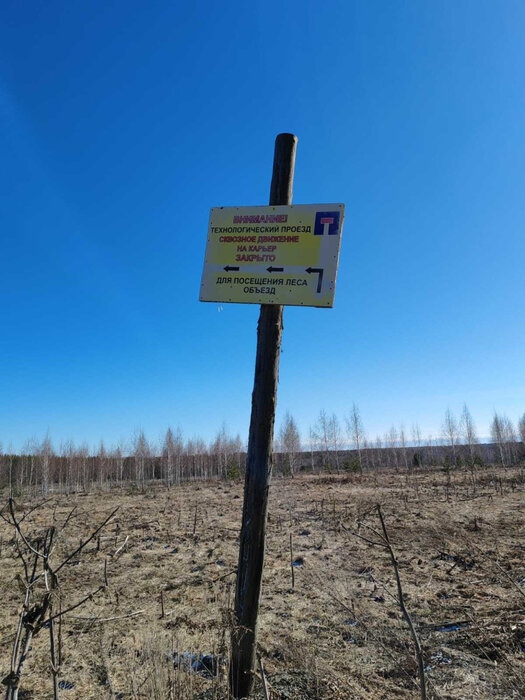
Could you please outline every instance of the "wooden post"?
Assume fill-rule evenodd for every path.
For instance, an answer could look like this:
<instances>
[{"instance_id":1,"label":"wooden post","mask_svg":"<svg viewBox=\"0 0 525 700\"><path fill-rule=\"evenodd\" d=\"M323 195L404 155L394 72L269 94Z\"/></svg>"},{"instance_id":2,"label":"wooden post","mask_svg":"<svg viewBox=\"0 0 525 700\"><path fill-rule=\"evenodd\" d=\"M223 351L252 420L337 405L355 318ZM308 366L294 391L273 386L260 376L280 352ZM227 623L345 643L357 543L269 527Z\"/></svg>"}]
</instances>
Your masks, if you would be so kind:
<instances>
[{"instance_id":1,"label":"wooden post","mask_svg":"<svg viewBox=\"0 0 525 700\"><path fill-rule=\"evenodd\" d=\"M293 552L293 537L291 531L289 536L290 554L291 577L292 586L291 584L291 590L294 591L295 587L294 561Z\"/></svg>"},{"instance_id":2,"label":"wooden post","mask_svg":"<svg viewBox=\"0 0 525 700\"><path fill-rule=\"evenodd\" d=\"M279 360L282 332L283 307L279 305L262 304L260 308L258 327L256 360L246 468L243 512L236 586L235 607L235 624L232 634L232 648L230 672L230 688L232 696L237 699L249 697L253 687L256 658L257 626L264 560L268 494L271 472L271 462L277 391ZM290 205L292 201L293 182L297 137L291 134L279 134L276 139L269 205Z\"/></svg>"}]
</instances>

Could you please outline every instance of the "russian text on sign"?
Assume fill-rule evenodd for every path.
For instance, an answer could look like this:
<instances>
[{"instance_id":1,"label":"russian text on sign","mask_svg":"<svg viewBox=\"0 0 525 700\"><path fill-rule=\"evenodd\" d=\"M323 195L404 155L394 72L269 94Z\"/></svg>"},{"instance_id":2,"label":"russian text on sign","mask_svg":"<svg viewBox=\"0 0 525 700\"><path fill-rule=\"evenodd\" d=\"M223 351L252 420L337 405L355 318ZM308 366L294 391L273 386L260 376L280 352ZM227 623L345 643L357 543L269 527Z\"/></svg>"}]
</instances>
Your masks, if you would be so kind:
<instances>
[{"instance_id":1,"label":"russian text on sign","mask_svg":"<svg viewBox=\"0 0 525 700\"><path fill-rule=\"evenodd\" d=\"M204 301L277 304L331 307L333 303L344 211L342 204L215 208L211 210L205 262L201 285L200 299Z\"/></svg>"}]
</instances>

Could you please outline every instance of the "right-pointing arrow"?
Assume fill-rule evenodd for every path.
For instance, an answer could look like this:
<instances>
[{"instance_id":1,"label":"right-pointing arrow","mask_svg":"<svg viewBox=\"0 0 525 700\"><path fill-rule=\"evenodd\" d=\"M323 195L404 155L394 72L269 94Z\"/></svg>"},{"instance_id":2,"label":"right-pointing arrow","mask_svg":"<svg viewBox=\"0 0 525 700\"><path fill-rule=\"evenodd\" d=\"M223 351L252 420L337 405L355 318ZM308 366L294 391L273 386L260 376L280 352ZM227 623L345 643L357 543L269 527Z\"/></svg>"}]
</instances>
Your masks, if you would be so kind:
<instances>
[{"instance_id":1,"label":"right-pointing arrow","mask_svg":"<svg viewBox=\"0 0 525 700\"><path fill-rule=\"evenodd\" d=\"M319 293L321 292L324 269L325 268L314 268L310 267L305 270L308 274L315 273L319 274L318 275L318 280L316 292Z\"/></svg>"}]
</instances>

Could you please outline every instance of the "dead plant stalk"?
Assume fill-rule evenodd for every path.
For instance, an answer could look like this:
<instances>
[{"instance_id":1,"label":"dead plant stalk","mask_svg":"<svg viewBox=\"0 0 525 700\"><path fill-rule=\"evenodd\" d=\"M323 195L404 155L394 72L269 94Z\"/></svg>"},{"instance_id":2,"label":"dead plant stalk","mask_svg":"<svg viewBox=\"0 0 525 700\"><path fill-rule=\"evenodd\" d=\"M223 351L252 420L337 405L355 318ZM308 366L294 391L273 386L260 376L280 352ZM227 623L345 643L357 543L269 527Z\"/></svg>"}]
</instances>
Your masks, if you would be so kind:
<instances>
[{"instance_id":1,"label":"dead plant stalk","mask_svg":"<svg viewBox=\"0 0 525 700\"><path fill-rule=\"evenodd\" d=\"M420 686L420 694L421 700L426 700L427 696L426 689L423 654L421 644L413 623L404 602L404 597L399 572L398 564L388 533L384 520L380 504L377 504L377 510L382 529L384 545L389 552L396 580L398 595L398 602L404 618L409 628L413 640L416 653Z\"/></svg>"}]
</instances>

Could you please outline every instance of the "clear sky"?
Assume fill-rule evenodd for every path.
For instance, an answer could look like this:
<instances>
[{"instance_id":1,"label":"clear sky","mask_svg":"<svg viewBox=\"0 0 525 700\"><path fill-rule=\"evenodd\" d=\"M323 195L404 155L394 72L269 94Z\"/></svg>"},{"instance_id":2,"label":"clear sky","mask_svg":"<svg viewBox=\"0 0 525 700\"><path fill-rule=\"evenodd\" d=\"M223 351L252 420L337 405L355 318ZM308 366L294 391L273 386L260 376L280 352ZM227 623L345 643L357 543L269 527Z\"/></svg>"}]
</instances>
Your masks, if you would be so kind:
<instances>
[{"instance_id":1,"label":"clear sky","mask_svg":"<svg viewBox=\"0 0 525 700\"><path fill-rule=\"evenodd\" d=\"M253 377L258 306L198 303L210 206L267 204L275 134L286 131L299 135L294 203L345 202L346 213L334 310L285 307L277 424L289 409L305 436L321 409L344 418L356 401L370 436L396 425L418 422L424 434L438 434L446 408L458 413L466 401L483 435L495 409L515 420L525 412L525 187L525 5L522 0L300 1L171 2L164 0L78 3L4 0L0 28L0 236L1 240L0 441L19 449L28 437L50 434L56 446L63 440L114 443L141 427L153 441L170 425L211 440L222 423L247 438Z\"/></svg>"}]
</instances>

